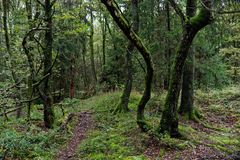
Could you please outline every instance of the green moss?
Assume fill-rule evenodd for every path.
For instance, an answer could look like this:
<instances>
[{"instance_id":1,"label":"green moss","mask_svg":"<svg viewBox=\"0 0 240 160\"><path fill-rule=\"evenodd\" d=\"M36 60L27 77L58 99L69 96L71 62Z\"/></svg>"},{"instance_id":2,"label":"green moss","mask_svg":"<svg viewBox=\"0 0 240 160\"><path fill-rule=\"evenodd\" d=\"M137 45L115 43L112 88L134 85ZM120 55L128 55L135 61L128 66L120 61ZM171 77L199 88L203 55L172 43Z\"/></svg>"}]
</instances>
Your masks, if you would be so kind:
<instances>
[{"instance_id":1,"label":"green moss","mask_svg":"<svg viewBox=\"0 0 240 160\"><path fill-rule=\"evenodd\" d=\"M160 159L161 158L166 154L166 150L164 148L160 148L159 155Z\"/></svg>"},{"instance_id":2,"label":"green moss","mask_svg":"<svg viewBox=\"0 0 240 160\"><path fill-rule=\"evenodd\" d=\"M214 143L219 144L224 146L226 145L230 145L234 146L239 145L239 141L233 137L232 137L228 135L211 135L209 136L209 140L210 140Z\"/></svg>"},{"instance_id":3,"label":"green moss","mask_svg":"<svg viewBox=\"0 0 240 160\"><path fill-rule=\"evenodd\" d=\"M190 24L195 28L200 29L203 25L208 23L209 19L209 13L210 15L209 11L205 9L201 9L199 13L197 13L199 14L191 18L190 19Z\"/></svg>"},{"instance_id":4,"label":"green moss","mask_svg":"<svg viewBox=\"0 0 240 160\"><path fill-rule=\"evenodd\" d=\"M109 160L120 159L139 159L145 156L131 156L136 155L143 153L142 144L142 136L145 136L139 130L136 124L136 113L135 111L140 98L140 94L133 92L130 97L129 106L132 111L122 114L113 115L110 110L115 108L119 101L119 97L122 96L120 92L117 93L112 93L104 95L94 97L88 100L85 105L91 105L96 112L96 114L94 114L94 118L97 123L96 130L92 132L86 140L79 146L79 150L77 152L79 159L93 160L98 159L105 159Z\"/></svg>"},{"instance_id":5,"label":"green moss","mask_svg":"<svg viewBox=\"0 0 240 160\"><path fill-rule=\"evenodd\" d=\"M190 126L184 125L179 125L179 130L182 134L186 135L191 134L195 134L197 131Z\"/></svg>"}]
</instances>

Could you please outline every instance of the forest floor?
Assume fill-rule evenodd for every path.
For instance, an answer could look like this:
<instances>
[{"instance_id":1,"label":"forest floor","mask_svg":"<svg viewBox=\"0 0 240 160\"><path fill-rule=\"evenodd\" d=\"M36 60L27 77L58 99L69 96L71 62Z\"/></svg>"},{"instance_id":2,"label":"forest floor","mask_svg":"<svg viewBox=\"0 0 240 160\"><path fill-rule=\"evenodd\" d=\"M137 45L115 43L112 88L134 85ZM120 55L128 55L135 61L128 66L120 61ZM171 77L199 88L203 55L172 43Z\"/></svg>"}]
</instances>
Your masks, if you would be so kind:
<instances>
[{"instance_id":1,"label":"forest floor","mask_svg":"<svg viewBox=\"0 0 240 160\"><path fill-rule=\"evenodd\" d=\"M162 160L173 160L177 159L182 160L200 160L205 159L214 160L236 160L240 159L240 92L239 88L230 88L220 91L212 91L208 92L196 91L195 104L203 116L198 122L186 120L184 117L180 117L180 122L179 129L184 138L176 139L165 136L159 139L140 132L135 122L136 106L141 96L139 93L135 92L132 93L129 106L132 112L115 115L111 114L117 104L120 96L119 92L103 94L103 95L96 96L82 102L81 106L92 106L87 109L94 111L92 116L95 122L97 122L94 128L79 144L74 155L73 159L100 160L112 160L116 159L131 160L139 159ZM164 101L165 94L154 95L148 104L145 114L149 124L156 128L159 123L162 108Z\"/></svg>"},{"instance_id":2,"label":"forest floor","mask_svg":"<svg viewBox=\"0 0 240 160\"><path fill-rule=\"evenodd\" d=\"M153 137L151 132L156 133L161 118L166 92L159 94L154 94L146 106L145 115L147 122L154 128L147 134L140 131L136 123L136 109L142 94L132 91L129 104L130 112L113 115L112 113L119 101L122 92L101 93L86 100L74 99L66 99L62 102L54 106L56 119L54 129L47 129L43 127L42 114L42 105L37 105L33 106L32 111L31 121L27 122L25 117L16 120L15 116L9 117L9 121L4 121L0 125L0 159L13 160L23 160L41 159L48 160L57 159L61 160L65 159L98 160L201 160L205 159L214 160L240 160L240 86L235 86L217 90L202 91L200 90L195 90L195 107L199 110L203 117L197 122L187 120L183 117L180 117L179 130L183 137L179 139L170 138L168 135L163 135L159 138ZM66 121L71 113L75 115L73 119L67 123L63 130L60 129Z\"/></svg>"},{"instance_id":3,"label":"forest floor","mask_svg":"<svg viewBox=\"0 0 240 160\"><path fill-rule=\"evenodd\" d=\"M78 121L73 133L72 137L71 138L68 142L67 145L62 148L59 152L57 156L57 159L60 160L71 160L74 156L76 149L81 142L85 137L88 131L93 127L93 123L92 119L91 114L90 112L81 112L77 114L78 117Z\"/></svg>"}]
</instances>

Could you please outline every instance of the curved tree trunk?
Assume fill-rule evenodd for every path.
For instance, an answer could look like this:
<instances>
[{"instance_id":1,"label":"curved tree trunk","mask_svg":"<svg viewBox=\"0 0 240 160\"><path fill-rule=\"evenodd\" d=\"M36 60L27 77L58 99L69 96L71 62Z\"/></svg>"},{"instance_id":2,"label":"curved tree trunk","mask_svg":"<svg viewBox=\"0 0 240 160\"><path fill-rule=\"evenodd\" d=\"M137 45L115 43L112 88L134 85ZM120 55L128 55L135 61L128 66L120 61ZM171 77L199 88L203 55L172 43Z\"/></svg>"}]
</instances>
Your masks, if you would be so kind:
<instances>
[{"instance_id":1,"label":"curved tree trunk","mask_svg":"<svg viewBox=\"0 0 240 160\"><path fill-rule=\"evenodd\" d=\"M182 90L181 99L181 103L179 109L179 113L182 115L187 116L185 117L189 119L193 119L195 118L194 114L194 110L193 106L194 102L193 96L194 92L193 86L194 80L194 63L193 65L194 53L192 48L191 50L188 57L184 67L183 75ZM186 15L189 17L193 17L196 13L196 4L197 6L196 0L188 0L187 3L186 11Z\"/></svg>"},{"instance_id":2,"label":"curved tree trunk","mask_svg":"<svg viewBox=\"0 0 240 160\"><path fill-rule=\"evenodd\" d=\"M134 45L138 50L144 59L145 62L147 67L147 71L145 79L145 89L142 97L138 105L137 114L137 122L139 126L142 131L147 131L148 127L145 121L144 116L144 111L146 104L150 98L151 96L151 87L153 75L153 67L150 53L146 47L144 45L141 40L131 28L126 19L124 18L113 0L101 0L101 1L106 7L110 13L114 20L125 35Z\"/></svg>"},{"instance_id":3,"label":"curved tree trunk","mask_svg":"<svg viewBox=\"0 0 240 160\"><path fill-rule=\"evenodd\" d=\"M159 132L162 133L167 133L171 135L173 137L177 137L180 135L178 131L178 101L181 84L182 75L183 71L184 64L188 55L188 52L193 40L195 36L198 32L199 31L211 22L211 12L205 7L211 8L211 1L209 0L205 0L203 1L204 5L200 11L199 14L191 18L186 18L186 17L176 5L174 1L173 0L169 0L176 11L180 16L182 19L184 31L183 32L181 42L178 50L176 56L172 71L170 80L168 93L165 102L165 106L160 123L160 127ZM192 3L187 3L188 6L192 6L193 0Z\"/></svg>"},{"instance_id":4,"label":"curved tree trunk","mask_svg":"<svg viewBox=\"0 0 240 160\"><path fill-rule=\"evenodd\" d=\"M169 90L165 102L165 107L160 124L160 132L162 133L166 132L170 133L173 137L178 135L178 111L177 113L178 107L178 99L180 90L182 74L183 70L184 63L187 57L188 51L195 35L196 33L192 31L192 32L187 33L189 32L185 31L184 32L179 49L177 52L177 57L176 57L172 72L169 86Z\"/></svg>"},{"instance_id":5,"label":"curved tree trunk","mask_svg":"<svg viewBox=\"0 0 240 160\"><path fill-rule=\"evenodd\" d=\"M132 56L134 49L134 45L130 40L129 42L126 53L125 60L125 70L126 72L124 89L119 103L115 111L115 113L120 112L125 112L129 111L128 105L131 92L132 88L132 84L133 78L132 79L133 74L132 69ZM139 28L139 22L138 5L138 0L132 0L132 12L131 10L133 25L133 30L136 34L138 32Z\"/></svg>"}]
</instances>

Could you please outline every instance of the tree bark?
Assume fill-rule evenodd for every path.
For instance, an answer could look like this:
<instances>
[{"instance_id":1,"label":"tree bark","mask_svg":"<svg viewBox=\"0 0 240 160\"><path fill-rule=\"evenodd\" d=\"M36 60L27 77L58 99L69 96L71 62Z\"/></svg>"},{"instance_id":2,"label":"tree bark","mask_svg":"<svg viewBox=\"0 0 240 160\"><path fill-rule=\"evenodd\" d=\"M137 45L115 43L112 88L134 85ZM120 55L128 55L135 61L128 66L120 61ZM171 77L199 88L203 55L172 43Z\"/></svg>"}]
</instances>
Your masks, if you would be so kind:
<instances>
[{"instance_id":1,"label":"tree bark","mask_svg":"<svg viewBox=\"0 0 240 160\"><path fill-rule=\"evenodd\" d=\"M85 36L87 35L83 35L83 40L82 45L83 45L82 49L83 47L82 52L83 67L83 75L84 87L87 88L88 88L89 84L89 80L87 79L89 79L87 74L86 59L86 37Z\"/></svg>"},{"instance_id":2,"label":"tree bark","mask_svg":"<svg viewBox=\"0 0 240 160\"><path fill-rule=\"evenodd\" d=\"M94 91L97 83L97 78L95 66L94 53L94 48L93 41L94 31L93 16L93 12L91 8L90 13L90 43L89 41L90 45L90 56L91 64L92 74L94 89Z\"/></svg>"},{"instance_id":3,"label":"tree bark","mask_svg":"<svg viewBox=\"0 0 240 160\"><path fill-rule=\"evenodd\" d=\"M101 23L102 33L102 57L103 61L102 59L103 68L103 72L105 67L106 61L106 21L104 16L103 15L102 25Z\"/></svg>"},{"instance_id":4,"label":"tree bark","mask_svg":"<svg viewBox=\"0 0 240 160\"><path fill-rule=\"evenodd\" d=\"M193 93L194 91L193 86L194 78L193 80L194 75L194 71L193 58L194 54L195 53L191 52L188 57L184 67L183 75L182 90L181 99L181 103L179 109L179 113L182 115L187 115L185 116L189 119L193 119L194 117L194 113L193 102L194 104Z\"/></svg>"},{"instance_id":5,"label":"tree bark","mask_svg":"<svg viewBox=\"0 0 240 160\"><path fill-rule=\"evenodd\" d=\"M142 56L146 64L147 70L146 76L145 79L145 87L143 95L138 105L137 114L137 123L142 131L146 131L149 129L144 117L144 111L146 103L147 103L151 96L151 89L153 74L153 67L150 53L146 47L144 45L141 40L131 28L126 19L124 18L113 0L101 0L101 1L106 7L113 18L114 20L125 35L134 45L138 50Z\"/></svg>"},{"instance_id":6,"label":"tree bark","mask_svg":"<svg viewBox=\"0 0 240 160\"><path fill-rule=\"evenodd\" d=\"M32 55L29 48L28 50L26 46L27 42L27 37L24 37L23 43L22 44L26 55L28 60L29 70L30 68L30 74L28 78L28 98L31 99L34 95L34 87L33 87L35 75L34 76L35 71L34 66L33 53ZM29 30L33 29L35 25L34 25L33 21L32 12L32 1L30 0L26 0L25 4L26 4L27 17L28 19ZM30 119L31 117L31 109L32 101L29 101L28 104L27 118ZM34 39L34 33L30 33L30 41L33 41ZM39 18L37 17L39 16L35 15L36 17L34 18ZM35 13L37 14L37 12Z\"/></svg>"},{"instance_id":7,"label":"tree bark","mask_svg":"<svg viewBox=\"0 0 240 160\"><path fill-rule=\"evenodd\" d=\"M179 48L178 48L175 60L172 71L170 80L168 93L165 102L165 106L160 123L160 127L159 132L162 133L167 133L171 135L173 137L177 137L180 135L178 131L178 101L183 71L184 64L186 59L187 58L189 49L195 36L198 32L200 30L210 23L211 21L211 13L206 7L211 8L211 1L209 0L204 0L203 2L204 6L200 10L199 14L191 18L184 15L183 15L182 11L178 8L173 0L169 0L176 11L180 16L183 21L183 26L184 30L182 36L182 37ZM187 3L188 7L192 5Z\"/></svg>"},{"instance_id":8,"label":"tree bark","mask_svg":"<svg viewBox=\"0 0 240 160\"><path fill-rule=\"evenodd\" d=\"M74 54L71 59L70 70L70 90L69 95L71 99L74 98L75 92L75 85L74 81L75 77L75 67L74 69L75 63L75 59Z\"/></svg>"},{"instance_id":9,"label":"tree bark","mask_svg":"<svg viewBox=\"0 0 240 160\"><path fill-rule=\"evenodd\" d=\"M16 75L15 68L15 64L13 60L13 56L10 44L9 32L8 23L8 14L9 6L10 2L7 0L2 0L3 12L3 26L5 39L6 49L9 56L10 66L10 68L13 80L15 84L18 84L19 80L18 76ZM16 86L17 91L16 96L19 101L20 99L21 98L19 85ZM19 108L17 111L17 117L18 119L21 115L22 108Z\"/></svg>"},{"instance_id":10,"label":"tree bark","mask_svg":"<svg viewBox=\"0 0 240 160\"><path fill-rule=\"evenodd\" d=\"M50 128L54 127L53 126L54 120L54 112L52 106L53 100L52 102L52 97L50 91L50 87L49 83L50 79L52 64L52 45L53 41L52 26L52 5L50 0L45 0L44 8L45 14L45 21L47 30L45 31L44 46L43 54L44 56L44 70L43 72L45 77L48 73L50 75L48 76L47 76L43 82L43 88L44 112L44 117L45 127Z\"/></svg>"},{"instance_id":11,"label":"tree bark","mask_svg":"<svg viewBox=\"0 0 240 160\"><path fill-rule=\"evenodd\" d=\"M125 69L126 73L125 78L125 83L123 93L122 93L120 101L115 111L115 113L120 112L125 112L129 111L128 105L131 92L132 88L133 75L132 68L132 56L134 49L134 45L130 40L129 42L126 53L125 60ZM138 0L132 0L131 3L132 11L131 9L132 23L133 23L132 28L135 33L137 33L139 29L139 21Z\"/></svg>"},{"instance_id":12,"label":"tree bark","mask_svg":"<svg viewBox=\"0 0 240 160\"><path fill-rule=\"evenodd\" d=\"M192 48L191 51L188 57L184 67L183 75L182 92L181 99L181 103L179 109L179 113L182 115L186 116L186 118L193 120L197 119L196 118L194 110L194 101L193 97L194 91L193 87L194 81L194 62L193 64L194 56L194 51ZM196 7L197 5L196 0L187 0L186 15L189 17L193 17L196 13Z\"/></svg>"},{"instance_id":13,"label":"tree bark","mask_svg":"<svg viewBox=\"0 0 240 160\"><path fill-rule=\"evenodd\" d=\"M164 89L168 89L170 79L171 67L171 49L170 44L171 46L170 42L170 38L168 36L167 41L166 57L167 63L167 74L166 79L164 85ZM169 33L170 35L171 30L171 26L170 11L169 3L167 0L166 4L167 20L167 30Z\"/></svg>"}]
</instances>

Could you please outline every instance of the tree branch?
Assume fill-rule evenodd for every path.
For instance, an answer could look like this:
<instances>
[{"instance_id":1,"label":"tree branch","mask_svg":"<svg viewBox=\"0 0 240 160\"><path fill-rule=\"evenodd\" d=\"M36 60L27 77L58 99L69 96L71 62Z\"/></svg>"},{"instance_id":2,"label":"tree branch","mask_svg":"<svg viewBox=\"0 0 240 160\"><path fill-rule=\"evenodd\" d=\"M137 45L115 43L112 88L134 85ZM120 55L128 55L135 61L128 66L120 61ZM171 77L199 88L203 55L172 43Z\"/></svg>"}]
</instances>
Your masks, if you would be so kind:
<instances>
[{"instance_id":1,"label":"tree branch","mask_svg":"<svg viewBox=\"0 0 240 160\"><path fill-rule=\"evenodd\" d=\"M8 114L18 110L27 106L24 105L19 107L18 107L6 112L0 114L0 118L2 116L4 116ZM27 102L31 102L40 98L41 97L36 97L34 98L29 100L25 100L18 102L18 104L27 103Z\"/></svg>"},{"instance_id":2,"label":"tree branch","mask_svg":"<svg viewBox=\"0 0 240 160\"><path fill-rule=\"evenodd\" d=\"M53 0L51 3L51 7L55 4L57 0Z\"/></svg>"},{"instance_id":3,"label":"tree branch","mask_svg":"<svg viewBox=\"0 0 240 160\"><path fill-rule=\"evenodd\" d=\"M236 10L226 11L222 11L218 10L220 11L212 9L205 5L203 1L201 0L200 1L201 5L206 9L209 11L214 12L218 14L233 14L240 13L240 10Z\"/></svg>"},{"instance_id":4,"label":"tree branch","mask_svg":"<svg viewBox=\"0 0 240 160\"><path fill-rule=\"evenodd\" d=\"M5 93L3 92L7 92L11 89L18 86L20 84L22 80L19 81L11 86L9 87L4 90L0 90L0 92Z\"/></svg>"},{"instance_id":5,"label":"tree branch","mask_svg":"<svg viewBox=\"0 0 240 160\"><path fill-rule=\"evenodd\" d=\"M38 4L39 3L42 7L46 7L45 6L40 0L36 0Z\"/></svg>"},{"instance_id":6,"label":"tree branch","mask_svg":"<svg viewBox=\"0 0 240 160\"><path fill-rule=\"evenodd\" d=\"M173 8L174 8L175 11L179 16L181 20L182 23L182 25L185 19L185 15L178 5L175 1L176 0L168 0Z\"/></svg>"}]
</instances>

